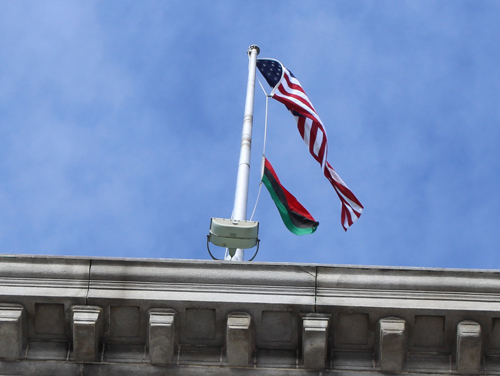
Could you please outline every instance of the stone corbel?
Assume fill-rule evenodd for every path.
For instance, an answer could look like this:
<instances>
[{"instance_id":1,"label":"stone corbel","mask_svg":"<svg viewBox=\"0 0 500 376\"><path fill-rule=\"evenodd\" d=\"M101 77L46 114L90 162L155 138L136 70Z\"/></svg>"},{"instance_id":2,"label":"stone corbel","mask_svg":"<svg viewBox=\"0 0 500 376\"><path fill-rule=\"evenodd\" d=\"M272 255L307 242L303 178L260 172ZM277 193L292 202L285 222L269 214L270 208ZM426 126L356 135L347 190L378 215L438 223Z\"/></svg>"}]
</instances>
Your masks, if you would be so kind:
<instances>
[{"instance_id":1,"label":"stone corbel","mask_svg":"<svg viewBox=\"0 0 500 376\"><path fill-rule=\"evenodd\" d=\"M457 369L459 374L478 374L480 369L482 353L481 347L482 339L481 326L476 322L467 320L459 323L457 327L457 336L456 357Z\"/></svg>"},{"instance_id":2,"label":"stone corbel","mask_svg":"<svg viewBox=\"0 0 500 376\"><path fill-rule=\"evenodd\" d=\"M330 315L326 314L311 313L303 315L302 320L302 355L305 369L324 369L326 366L328 351L328 339Z\"/></svg>"},{"instance_id":3,"label":"stone corbel","mask_svg":"<svg viewBox=\"0 0 500 376\"><path fill-rule=\"evenodd\" d=\"M149 356L151 364L165 365L174 363L176 353L178 346L178 318L175 310L163 308L153 308L148 311L149 316L148 337Z\"/></svg>"},{"instance_id":4,"label":"stone corbel","mask_svg":"<svg viewBox=\"0 0 500 376\"><path fill-rule=\"evenodd\" d=\"M73 359L77 362L93 362L98 360L99 351L102 334L103 320L103 310L101 307L93 306L71 306L71 325L73 341Z\"/></svg>"},{"instance_id":5,"label":"stone corbel","mask_svg":"<svg viewBox=\"0 0 500 376\"><path fill-rule=\"evenodd\" d=\"M228 314L227 320L226 337L226 352L227 362L229 366L240 367L247 367L251 363L254 350L254 335L252 325L252 319L249 313L241 312L233 312Z\"/></svg>"},{"instance_id":6,"label":"stone corbel","mask_svg":"<svg viewBox=\"0 0 500 376\"><path fill-rule=\"evenodd\" d=\"M380 319L377 325L377 351L380 370L386 372L401 372L407 353L407 325L405 320L395 317L386 318Z\"/></svg>"},{"instance_id":7,"label":"stone corbel","mask_svg":"<svg viewBox=\"0 0 500 376\"><path fill-rule=\"evenodd\" d=\"M0 359L9 360L18 360L24 358L24 351L26 347L27 340L26 325L26 314L23 306L18 304L0 304Z\"/></svg>"}]
</instances>

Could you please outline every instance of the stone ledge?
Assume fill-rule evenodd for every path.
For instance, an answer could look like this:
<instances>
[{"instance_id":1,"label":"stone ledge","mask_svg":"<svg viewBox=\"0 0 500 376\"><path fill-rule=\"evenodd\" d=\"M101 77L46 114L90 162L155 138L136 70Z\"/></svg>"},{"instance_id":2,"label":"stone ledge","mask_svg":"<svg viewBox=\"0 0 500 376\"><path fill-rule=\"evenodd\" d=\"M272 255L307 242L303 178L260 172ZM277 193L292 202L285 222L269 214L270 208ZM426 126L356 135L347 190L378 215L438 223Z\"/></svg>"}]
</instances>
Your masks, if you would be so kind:
<instances>
[{"instance_id":1,"label":"stone ledge","mask_svg":"<svg viewBox=\"0 0 500 376\"><path fill-rule=\"evenodd\" d=\"M181 365L165 366L154 366L149 364L119 363L91 363L81 364L69 362L52 362L33 360L34 361L12 362L0 361L0 375L67 376L168 376L232 376L236 375L281 376L287 375L302 376L319 376L323 375L342 376L354 376L359 375L370 376L390 375L386 373L381 373L376 370L308 370L292 367L275 368L271 367L237 368L206 364L202 366ZM444 370L433 371L424 368L414 371L404 371L405 376L457 375L454 371ZM498 375L499 373L482 372L481 374L492 375Z\"/></svg>"},{"instance_id":2,"label":"stone ledge","mask_svg":"<svg viewBox=\"0 0 500 376\"><path fill-rule=\"evenodd\" d=\"M4 359L22 358L18 365L44 359L69 365L76 359L105 369L110 364L140 364L145 370L194 365L225 368L290 369L306 373L305 368L347 373L354 370L429 373L469 373L476 370L488 374L500 374L500 367L496 355L500 355L500 292L497 272L420 269L349 267L288 264L242 263L202 261L97 259L54 257L0 256L0 303L21 305L27 328L27 340L34 345L23 359L22 350ZM72 327L74 306L81 306L82 314L89 310L100 311L95 319L81 324L81 332ZM86 342L87 333L92 333L88 348L92 348L91 355L75 356L75 344ZM391 317L404 321L404 329L392 328L392 324L379 322ZM474 322L474 334L463 330L464 322ZM9 331L18 333L19 324L8 321ZM150 356L148 342L154 345L156 355ZM228 344L238 349L227 357ZM52 343L45 351L43 342ZM166 337L170 346L162 347Z\"/></svg>"}]
</instances>

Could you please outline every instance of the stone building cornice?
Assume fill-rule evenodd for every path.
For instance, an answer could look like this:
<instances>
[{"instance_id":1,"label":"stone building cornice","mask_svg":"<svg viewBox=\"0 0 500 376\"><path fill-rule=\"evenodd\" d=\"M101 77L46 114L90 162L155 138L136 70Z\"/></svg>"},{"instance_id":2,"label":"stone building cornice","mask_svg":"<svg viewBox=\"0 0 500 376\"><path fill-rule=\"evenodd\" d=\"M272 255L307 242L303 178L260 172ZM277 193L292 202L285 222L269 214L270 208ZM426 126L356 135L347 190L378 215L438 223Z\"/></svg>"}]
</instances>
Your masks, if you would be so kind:
<instances>
[{"instance_id":1,"label":"stone building cornice","mask_svg":"<svg viewBox=\"0 0 500 376\"><path fill-rule=\"evenodd\" d=\"M8 333L0 338L0 374L79 374L134 375L250 373L276 375L284 371L299 375L306 374L358 372L375 373L379 372L446 374L500 374L500 272L492 270L468 270L292 264L199 261L3 255L0 259L0 333Z\"/></svg>"}]
</instances>

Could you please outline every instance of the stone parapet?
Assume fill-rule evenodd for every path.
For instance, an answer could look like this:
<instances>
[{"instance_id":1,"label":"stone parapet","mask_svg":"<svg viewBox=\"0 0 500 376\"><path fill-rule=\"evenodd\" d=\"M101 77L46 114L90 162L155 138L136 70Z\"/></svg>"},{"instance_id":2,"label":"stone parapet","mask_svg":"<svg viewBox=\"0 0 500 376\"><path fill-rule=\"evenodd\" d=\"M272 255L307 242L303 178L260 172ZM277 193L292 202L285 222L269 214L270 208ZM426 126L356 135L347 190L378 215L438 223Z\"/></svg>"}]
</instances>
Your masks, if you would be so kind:
<instances>
[{"instance_id":1,"label":"stone parapet","mask_svg":"<svg viewBox=\"0 0 500 376\"><path fill-rule=\"evenodd\" d=\"M284 370L300 375L335 372L459 374L500 374L500 272L489 271L369 267L173 260L156 260L29 256L0 256L0 374L31 374L27 371L37 363L41 374L96 374L176 374L180 369L194 375L202 369L208 374L239 373L278 374Z\"/></svg>"}]
</instances>

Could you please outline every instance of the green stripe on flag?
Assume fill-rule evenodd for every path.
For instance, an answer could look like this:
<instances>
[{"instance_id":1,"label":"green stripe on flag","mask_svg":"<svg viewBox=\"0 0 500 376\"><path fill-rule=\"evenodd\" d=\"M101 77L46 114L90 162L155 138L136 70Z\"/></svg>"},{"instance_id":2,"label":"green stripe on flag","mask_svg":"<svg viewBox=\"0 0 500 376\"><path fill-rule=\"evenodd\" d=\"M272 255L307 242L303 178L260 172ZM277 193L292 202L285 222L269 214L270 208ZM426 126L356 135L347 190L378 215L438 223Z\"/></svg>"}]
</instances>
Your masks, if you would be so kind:
<instances>
[{"instance_id":1,"label":"green stripe on flag","mask_svg":"<svg viewBox=\"0 0 500 376\"><path fill-rule=\"evenodd\" d=\"M276 206L285 225L289 231L297 235L302 235L311 234L315 232L317 228L317 226L309 228L300 228L294 225L290 217L290 214L288 210L279 198L277 193L273 188L271 183L264 173L262 181L268 190Z\"/></svg>"}]
</instances>

